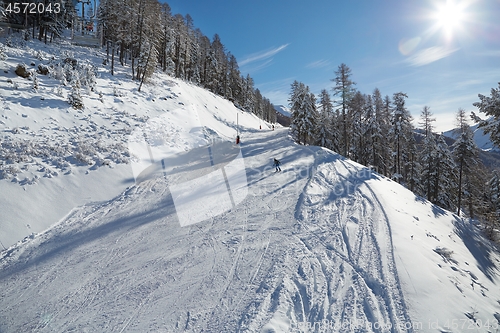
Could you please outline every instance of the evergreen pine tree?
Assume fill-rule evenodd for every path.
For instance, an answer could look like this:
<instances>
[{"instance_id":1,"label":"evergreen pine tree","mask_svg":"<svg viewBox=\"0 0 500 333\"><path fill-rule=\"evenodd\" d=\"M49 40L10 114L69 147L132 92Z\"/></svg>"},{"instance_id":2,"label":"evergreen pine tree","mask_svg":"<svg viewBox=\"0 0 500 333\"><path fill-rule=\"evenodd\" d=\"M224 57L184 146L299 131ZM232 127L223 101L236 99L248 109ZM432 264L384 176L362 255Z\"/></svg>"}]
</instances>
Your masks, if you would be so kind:
<instances>
[{"instance_id":1,"label":"evergreen pine tree","mask_svg":"<svg viewBox=\"0 0 500 333\"><path fill-rule=\"evenodd\" d=\"M500 173L496 170L494 170L491 179L487 182L489 193L489 199L491 207L491 211L494 215L499 223L500 223Z\"/></svg>"},{"instance_id":2,"label":"evergreen pine tree","mask_svg":"<svg viewBox=\"0 0 500 333\"><path fill-rule=\"evenodd\" d=\"M305 107L304 114L304 131L306 134L303 141L308 144L314 144L318 139L316 131L317 127L317 122L319 117L317 112L316 103L316 98L314 94L309 91L309 87L306 87L306 91L304 107Z\"/></svg>"},{"instance_id":3,"label":"evergreen pine tree","mask_svg":"<svg viewBox=\"0 0 500 333\"><path fill-rule=\"evenodd\" d=\"M80 93L80 90L75 83L74 85L73 83L71 92L68 96L68 101L71 106L75 109L82 110L84 107L83 99Z\"/></svg>"},{"instance_id":4,"label":"evergreen pine tree","mask_svg":"<svg viewBox=\"0 0 500 333\"><path fill-rule=\"evenodd\" d=\"M435 136L433 132L433 127L432 123L436 120L431 116L433 115L428 106L425 105L421 113L421 122L419 123L421 126L423 138L420 153L421 177L422 193L426 198L428 200L432 201L431 195L434 193L433 188L433 178L435 175L437 145Z\"/></svg>"},{"instance_id":5,"label":"evergreen pine tree","mask_svg":"<svg viewBox=\"0 0 500 333\"><path fill-rule=\"evenodd\" d=\"M289 100L291 108L291 121L290 130L293 137L298 143L307 144L314 143L317 138L315 131L316 129L316 122L318 117L316 107L316 97L309 91L309 87L305 86L302 82L294 81L291 87L291 91Z\"/></svg>"},{"instance_id":6,"label":"evergreen pine tree","mask_svg":"<svg viewBox=\"0 0 500 333\"><path fill-rule=\"evenodd\" d=\"M432 196L434 203L443 208L449 210L454 210L456 201L455 197L456 189L456 182L457 184L455 169L456 171L456 165L454 162L453 157L443 135L438 135L436 154L434 180L433 188L434 192Z\"/></svg>"},{"instance_id":7,"label":"evergreen pine tree","mask_svg":"<svg viewBox=\"0 0 500 333\"><path fill-rule=\"evenodd\" d=\"M323 89L320 94L319 109L319 116L317 124L317 133L318 135L316 144L336 151L337 148L335 140L335 136L331 131L333 112L333 106L331 101L330 96L326 89Z\"/></svg>"},{"instance_id":8,"label":"evergreen pine tree","mask_svg":"<svg viewBox=\"0 0 500 333\"><path fill-rule=\"evenodd\" d=\"M389 158L388 131L389 133L390 116L389 112L385 113L384 103L380 91L376 88L373 93L372 98L372 106L374 114L374 118L370 126L371 134L372 152L371 165L375 167L378 172L385 175Z\"/></svg>"},{"instance_id":9,"label":"evergreen pine tree","mask_svg":"<svg viewBox=\"0 0 500 333\"><path fill-rule=\"evenodd\" d=\"M34 72L33 75L33 79L32 90L36 92L38 91L39 87L39 85L38 76L36 72Z\"/></svg>"},{"instance_id":10,"label":"evergreen pine tree","mask_svg":"<svg viewBox=\"0 0 500 333\"><path fill-rule=\"evenodd\" d=\"M361 92L357 91L356 92L350 101L347 111L347 120L348 136L349 140L347 141L348 151L348 157L362 164L366 164L366 161L364 160L365 154L366 125L363 118L365 106L365 96Z\"/></svg>"},{"instance_id":11,"label":"evergreen pine tree","mask_svg":"<svg viewBox=\"0 0 500 333\"><path fill-rule=\"evenodd\" d=\"M365 100L366 98L362 116L364 124L363 128L364 138L364 148L361 155L361 163L365 165L373 165L374 158L376 149L375 142L377 136L378 126L374 106L373 99L371 95L366 95Z\"/></svg>"},{"instance_id":12,"label":"evergreen pine tree","mask_svg":"<svg viewBox=\"0 0 500 333\"><path fill-rule=\"evenodd\" d=\"M412 136L414 136L411 116L405 105L405 100L408 96L404 93L400 92L393 95L393 100L394 106L392 114L392 118L390 134L392 142L394 159L393 166L393 173L392 178L401 183L401 182L406 180L405 167L406 162L410 159L410 155L406 154Z\"/></svg>"},{"instance_id":13,"label":"evergreen pine tree","mask_svg":"<svg viewBox=\"0 0 500 333\"><path fill-rule=\"evenodd\" d=\"M483 128L484 132L489 135L492 142L500 148L500 82L498 83L499 87L497 88L492 88L490 97L485 96L481 94L478 95L480 101L472 104L477 107L479 111L486 114L490 118L486 120L482 120L472 112L473 119L477 122L479 122L479 128Z\"/></svg>"},{"instance_id":14,"label":"evergreen pine tree","mask_svg":"<svg viewBox=\"0 0 500 333\"><path fill-rule=\"evenodd\" d=\"M474 172L476 172L479 164L479 150L475 143L472 130L471 130L466 118L466 114L464 109L459 109L457 115L457 123L458 127L455 132L458 137L452 147L453 149L453 156L458 168L457 199L457 213L459 216L462 206L462 200L464 199L469 202L469 213L473 215L473 205L472 178Z\"/></svg>"},{"instance_id":15,"label":"evergreen pine tree","mask_svg":"<svg viewBox=\"0 0 500 333\"><path fill-rule=\"evenodd\" d=\"M422 185L420 179L422 168L418 156L418 151L415 136L411 135L408 140L407 144L405 164L406 185L409 190L417 194L423 193L421 192Z\"/></svg>"},{"instance_id":16,"label":"evergreen pine tree","mask_svg":"<svg viewBox=\"0 0 500 333\"><path fill-rule=\"evenodd\" d=\"M302 135L301 130L300 121L301 123L301 114L302 106L300 100L301 90L304 88L302 83L295 80L291 85L291 90L289 99L288 99L290 107L291 115L290 132L295 141L297 141L300 145L300 139Z\"/></svg>"},{"instance_id":17,"label":"evergreen pine tree","mask_svg":"<svg viewBox=\"0 0 500 333\"><path fill-rule=\"evenodd\" d=\"M72 70L74 71L71 71L71 81L72 89L70 93L69 95L68 93L68 101L71 106L75 109L82 110L84 107L83 99L80 93L81 85L79 74L80 73L76 70Z\"/></svg>"},{"instance_id":18,"label":"evergreen pine tree","mask_svg":"<svg viewBox=\"0 0 500 333\"><path fill-rule=\"evenodd\" d=\"M341 100L337 101L337 105L341 111L340 118L338 118L340 123L341 133L339 133L341 138L340 143L340 148L343 155L347 156L349 149L348 145L349 143L349 135L350 130L348 126L348 121L347 117L348 107L350 101L354 94L354 90L353 86L356 84L351 79L352 74L350 68L346 64L342 63L338 68L339 69L335 72L336 76L332 81L334 81L335 85L333 89L335 96L339 96Z\"/></svg>"}]
</instances>

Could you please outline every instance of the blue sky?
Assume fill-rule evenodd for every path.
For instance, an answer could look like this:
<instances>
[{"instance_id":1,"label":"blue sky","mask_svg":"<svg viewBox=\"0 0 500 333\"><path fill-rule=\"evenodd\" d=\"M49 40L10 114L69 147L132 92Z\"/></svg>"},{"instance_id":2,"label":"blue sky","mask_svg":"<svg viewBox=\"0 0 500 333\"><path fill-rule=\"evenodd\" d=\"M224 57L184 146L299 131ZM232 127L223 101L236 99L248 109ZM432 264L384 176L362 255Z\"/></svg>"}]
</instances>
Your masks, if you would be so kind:
<instances>
[{"instance_id":1,"label":"blue sky","mask_svg":"<svg viewBox=\"0 0 500 333\"><path fill-rule=\"evenodd\" d=\"M357 90L371 94L376 86L384 96L402 91L408 94L407 105L417 123L423 105L429 106L437 119L435 125L439 132L454 127L455 114L459 107L469 111L477 109L471 104L478 101L477 93L488 94L492 88L497 87L500 80L500 0L403 0L360 0L338 1L331 0L291 1L271 0L263 1L169 0L173 13L190 14L194 21L194 25L210 38L217 32L228 51L236 56L243 74L249 73L255 79L255 86L275 104L286 104L293 80L304 82L316 95L323 89L332 90L335 69L343 62L351 68Z\"/></svg>"}]
</instances>

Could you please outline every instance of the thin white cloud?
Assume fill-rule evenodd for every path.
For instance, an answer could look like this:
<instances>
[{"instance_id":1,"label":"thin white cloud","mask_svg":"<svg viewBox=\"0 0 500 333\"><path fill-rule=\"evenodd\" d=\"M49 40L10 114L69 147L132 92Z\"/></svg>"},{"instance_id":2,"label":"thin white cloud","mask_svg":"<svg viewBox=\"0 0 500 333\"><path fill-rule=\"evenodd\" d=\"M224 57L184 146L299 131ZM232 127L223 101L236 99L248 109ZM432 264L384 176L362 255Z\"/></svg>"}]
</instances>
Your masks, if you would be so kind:
<instances>
[{"instance_id":1,"label":"thin white cloud","mask_svg":"<svg viewBox=\"0 0 500 333\"><path fill-rule=\"evenodd\" d=\"M273 59L269 59L264 62L260 64L256 64L255 66L245 67L245 71L250 73L254 73L259 71L271 65Z\"/></svg>"},{"instance_id":2,"label":"thin white cloud","mask_svg":"<svg viewBox=\"0 0 500 333\"><path fill-rule=\"evenodd\" d=\"M330 65L330 62L327 60L317 60L319 61L315 61L306 65L306 68L321 68L326 67Z\"/></svg>"},{"instance_id":3,"label":"thin white cloud","mask_svg":"<svg viewBox=\"0 0 500 333\"><path fill-rule=\"evenodd\" d=\"M275 55L286 48L289 44L285 44L276 48L269 50L258 52L250 55L245 59L240 62L239 63L240 66L243 66L253 62L269 58Z\"/></svg>"},{"instance_id":4,"label":"thin white cloud","mask_svg":"<svg viewBox=\"0 0 500 333\"><path fill-rule=\"evenodd\" d=\"M264 82L259 84L259 88L262 90L290 90L291 86L291 85L296 78L294 77L288 77L282 79Z\"/></svg>"},{"instance_id":5,"label":"thin white cloud","mask_svg":"<svg viewBox=\"0 0 500 333\"><path fill-rule=\"evenodd\" d=\"M277 105L283 105L288 107L289 106L288 101L289 95L289 91L287 90L263 90L262 93L267 98L274 104Z\"/></svg>"},{"instance_id":6,"label":"thin white cloud","mask_svg":"<svg viewBox=\"0 0 500 333\"><path fill-rule=\"evenodd\" d=\"M444 47L434 46L435 47L430 47L420 51L415 54L411 56L406 60L410 65L418 67L423 66L441 59L446 57L450 55L458 50L458 48L452 49Z\"/></svg>"}]
</instances>

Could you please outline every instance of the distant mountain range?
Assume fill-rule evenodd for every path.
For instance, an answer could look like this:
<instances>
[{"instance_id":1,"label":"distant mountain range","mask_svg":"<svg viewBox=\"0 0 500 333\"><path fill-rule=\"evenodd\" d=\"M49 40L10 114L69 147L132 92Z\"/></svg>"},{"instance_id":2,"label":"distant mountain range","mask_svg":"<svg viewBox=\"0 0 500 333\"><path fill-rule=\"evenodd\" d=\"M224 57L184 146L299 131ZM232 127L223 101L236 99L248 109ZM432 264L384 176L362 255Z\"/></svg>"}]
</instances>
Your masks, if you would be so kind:
<instances>
[{"instance_id":1,"label":"distant mountain range","mask_svg":"<svg viewBox=\"0 0 500 333\"><path fill-rule=\"evenodd\" d=\"M500 149L493 144L490 138L489 134L485 134L483 130L484 129L478 128L477 124L473 126L471 126L471 128L474 133L474 139L477 146L481 149L485 151L489 151L493 150L499 152L500 152ZM457 135L453 132L457 129L453 129L447 131L442 134L445 136L451 138L455 140L457 139Z\"/></svg>"},{"instance_id":2,"label":"distant mountain range","mask_svg":"<svg viewBox=\"0 0 500 333\"><path fill-rule=\"evenodd\" d=\"M287 117L291 117L291 112L289 108L283 105L273 105L276 111L283 115Z\"/></svg>"},{"instance_id":3,"label":"distant mountain range","mask_svg":"<svg viewBox=\"0 0 500 333\"><path fill-rule=\"evenodd\" d=\"M474 139L476 144L481 151L479 156L485 166L489 169L497 169L500 164L500 148L494 145L490 138L489 134L485 134L483 130L476 125L470 127L474 133ZM447 142L449 145L453 144L453 141L457 139L457 136L454 129L442 133L447 138Z\"/></svg>"},{"instance_id":4,"label":"distant mountain range","mask_svg":"<svg viewBox=\"0 0 500 333\"><path fill-rule=\"evenodd\" d=\"M277 122L283 126L289 127L291 120L291 112L289 108L285 106L281 105L273 105L277 113Z\"/></svg>"}]
</instances>

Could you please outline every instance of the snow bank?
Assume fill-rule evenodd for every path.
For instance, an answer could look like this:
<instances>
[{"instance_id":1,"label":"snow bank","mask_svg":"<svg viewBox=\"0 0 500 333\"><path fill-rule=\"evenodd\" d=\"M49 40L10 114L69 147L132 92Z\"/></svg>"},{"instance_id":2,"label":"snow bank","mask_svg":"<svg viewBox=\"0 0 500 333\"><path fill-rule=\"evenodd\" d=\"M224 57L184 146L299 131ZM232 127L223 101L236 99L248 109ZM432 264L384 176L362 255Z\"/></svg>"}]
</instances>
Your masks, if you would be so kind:
<instances>
[{"instance_id":1,"label":"snow bank","mask_svg":"<svg viewBox=\"0 0 500 333\"><path fill-rule=\"evenodd\" d=\"M25 45L5 49L8 58L0 62L1 79L0 84L0 199L3 207L0 219L0 240L5 248L32 233L38 233L60 220L75 207L94 201L109 200L134 184L133 162L145 151L130 149L130 137L139 130L150 135L149 147L166 147L170 153L184 152L198 146L218 140L234 142L237 133L256 129L265 124L253 115L239 110L231 103L203 89L165 75L159 74L138 93L138 82L130 80L130 68L116 67L114 76L110 76L109 69L101 64L106 55L98 50L72 46L64 43L47 45L34 41L26 42L14 39L14 44ZM73 109L68 102L68 96L71 92L71 81L76 75L82 83L81 93L84 105L82 110ZM38 88L33 89L33 81L19 77L14 72L18 63L26 63L31 74L39 68L49 69L49 75L37 74ZM195 129L200 135L193 135Z\"/></svg>"}]
</instances>

